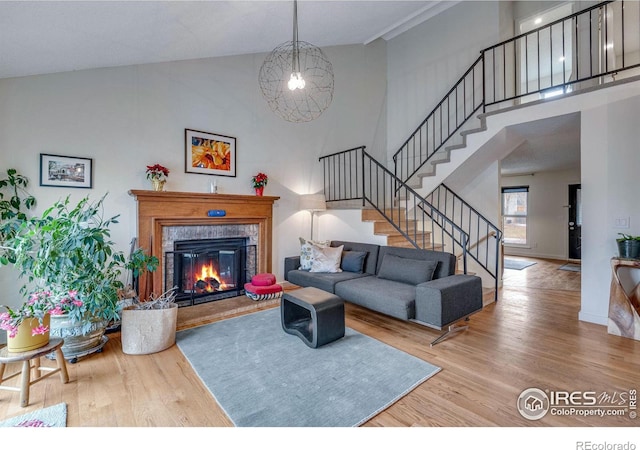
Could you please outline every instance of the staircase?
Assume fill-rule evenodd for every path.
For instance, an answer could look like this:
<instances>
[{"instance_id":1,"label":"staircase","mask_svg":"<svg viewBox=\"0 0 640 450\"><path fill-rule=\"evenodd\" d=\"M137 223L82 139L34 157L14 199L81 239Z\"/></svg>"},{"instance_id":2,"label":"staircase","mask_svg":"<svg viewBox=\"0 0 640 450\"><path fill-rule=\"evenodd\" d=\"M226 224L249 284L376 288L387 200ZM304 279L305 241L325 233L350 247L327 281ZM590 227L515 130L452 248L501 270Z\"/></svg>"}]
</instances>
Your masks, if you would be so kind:
<instances>
[{"instance_id":1,"label":"staircase","mask_svg":"<svg viewBox=\"0 0 640 450\"><path fill-rule=\"evenodd\" d=\"M640 68L640 58L630 53L625 62L624 38L638 33L639 24L625 17L624 10L630 7L640 9L637 4L619 1L607 1L483 50L478 58L394 154L392 170L388 169L360 147L321 157L324 170L324 191L328 204L359 200L363 209L362 220L374 222L374 234L387 236L388 245L445 250L459 256L463 273L467 273L469 260L482 271L494 279L496 300L501 254L501 230L441 182L453 175L469 180L486 164L500 160L516 146L504 132L508 125L549 117L545 100L531 100L542 98L545 92L560 90L565 94L557 115L580 110L577 93L590 92L604 83L635 74ZM549 49L554 39L558 42L572 42L572 48L566 49L569 62L562 62L563 73L557 77L553 71L543 81L540 76L541 44L540 36L547 36ZM623 48L623 56L610 63L606 48L591 44L604 36L594 35L593 26L603 17L615 17L619 22L616 26L628 31L606 38L615 48ZM590 61L606 61L606 64L581 64L580 59ZM527 70L523 70L520 61L528 61ZM613 90L608 89L606 96L611 97ZM567 76L566 65L571 67Z\"/></svg>"}]
</instances>

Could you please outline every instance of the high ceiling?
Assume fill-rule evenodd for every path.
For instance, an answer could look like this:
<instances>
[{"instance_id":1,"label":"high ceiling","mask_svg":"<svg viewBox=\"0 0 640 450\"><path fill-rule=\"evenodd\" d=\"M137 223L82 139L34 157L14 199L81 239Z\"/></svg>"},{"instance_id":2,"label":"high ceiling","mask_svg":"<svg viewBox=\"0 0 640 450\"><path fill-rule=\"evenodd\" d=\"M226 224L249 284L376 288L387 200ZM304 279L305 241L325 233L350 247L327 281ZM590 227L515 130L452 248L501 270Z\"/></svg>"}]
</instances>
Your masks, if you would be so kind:
<instances>
[{"instance_id":1,"label":"high ceiling","mask_svg":"<svg viewBox=\"0 0 640 450\"><path fill-rule=\"evenodd\" d=\"M184 1L118 1L114 0L90 1L0 1L0 79L88 69L255 53L269 52L279 44L292 39L293 2L289 0L220 1L216 0ZM299 38L321 47L350 44L367 44L378 38L390 39L455 5L459 1L339 0L298 0ZM577 122L574 118L559 130L550 122L531 127L523 125L518 131L528 141L502 163L504 170L510 174L562 168L579 163L579 141L576 136Z\"/></svg>"},{"instance_id":2,"label":"high ceiling","mask_svg":"<svg viewBox=\"0 0 640 450\"><path fill-rule=\"evenodd\" d=\"M293 2L288 0L214 1L0 1L0 78L6 78L96 68L254 53L269 52L279 44L292 39ZM380 37L388 39L458 3L454 1L432 1L298 0L299 39L321 47L348 44L366 44Z\"/></svg>"}]
</instances>

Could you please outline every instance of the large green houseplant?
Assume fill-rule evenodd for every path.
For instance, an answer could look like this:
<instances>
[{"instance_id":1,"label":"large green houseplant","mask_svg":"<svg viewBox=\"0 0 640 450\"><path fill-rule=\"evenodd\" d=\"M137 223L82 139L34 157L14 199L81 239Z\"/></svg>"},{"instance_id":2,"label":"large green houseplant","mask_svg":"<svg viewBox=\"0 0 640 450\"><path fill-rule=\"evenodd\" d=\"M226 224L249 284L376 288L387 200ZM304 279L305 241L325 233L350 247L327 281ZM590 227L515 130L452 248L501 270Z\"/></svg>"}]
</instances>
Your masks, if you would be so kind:
<instances>
[{"instance_id":1,"label":"large green houseplant","mask_svg":"<svg viewBox=\"0 0 640 450\"><path fill-rule=\"evenodd\" d=\"M119 215L104 218L105 196L96 201L90 201L87 196L73 205L69 197L57 201L40 215L29 218L14 219L13 234L6 240L4 247L9 251L5 263L12 263L19 271L25 282L20 291L24 295L43 289L59 294L71 293L78 300L67 312L65 319L81 329L82 334L97 334L99 339L109 322L119 319L118 290L124 287L122 280L124 270L132 270L135 276L142 270L154 271L158 264L157 258L145 254L141 249L137 249L127 258L122 251L115 251L110 234L110 226L118 222ZM74 348L63 349L66 358L75 356L67 354L73 351L79 353L86 348L76 348L74 343ZM56 335L54 328L52 323L52 335Z\"/></svg>"}]
</instances>

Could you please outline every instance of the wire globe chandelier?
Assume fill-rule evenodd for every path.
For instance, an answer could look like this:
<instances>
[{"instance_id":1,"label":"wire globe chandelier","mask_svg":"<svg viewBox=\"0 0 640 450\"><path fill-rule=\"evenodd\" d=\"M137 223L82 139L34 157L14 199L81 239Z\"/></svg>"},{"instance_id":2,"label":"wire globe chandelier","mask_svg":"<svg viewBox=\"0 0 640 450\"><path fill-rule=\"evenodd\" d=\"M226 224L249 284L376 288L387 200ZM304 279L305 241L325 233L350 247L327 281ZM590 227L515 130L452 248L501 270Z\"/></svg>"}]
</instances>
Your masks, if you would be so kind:
<instances>
[{"instance_id":1,"label":"wire globe chandelier","mask_svg":"<svg viewBox=\"0 0 640 450\"><path fill-rule=\"evenodd\" d=\"M311 121L319 117L329 106L333 98L334 82L333 67L321 49L307 42L298 40L297 5L297 0L294 0L293 19L293 40L280 44L267 57L260 68L259 77L259 82L262 93L272 110L278 115L285 120L298 123Z\"/></svg>"}]
</instances>

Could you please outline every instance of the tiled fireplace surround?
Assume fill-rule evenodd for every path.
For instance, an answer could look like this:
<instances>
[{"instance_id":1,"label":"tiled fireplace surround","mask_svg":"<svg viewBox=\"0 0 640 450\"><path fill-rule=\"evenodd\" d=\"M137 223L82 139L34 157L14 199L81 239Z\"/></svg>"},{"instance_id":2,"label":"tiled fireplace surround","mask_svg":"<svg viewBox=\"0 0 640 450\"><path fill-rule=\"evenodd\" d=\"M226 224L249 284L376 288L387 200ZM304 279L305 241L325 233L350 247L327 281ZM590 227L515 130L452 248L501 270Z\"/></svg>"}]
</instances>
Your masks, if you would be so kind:
<instances>
[{"instance_id":1,"label":"tiled fireplace surround","mask_svg":"<svg viewBox=\"0 0 640 450\"><path fill-rule=\"evenodd\" d=\"M173 251L174 240L248 236L250 245L256 245L258 263L257 272L271 272L272 262L272 231L273 203L280 197L175 192L136 190L132 190L128 193L137 200L138 241L140 246L160 259L160 267L153 274L141 276L139 286L139 298L146 299L151 293L158 294L163 291L163 256L165 251ZM211 214L211 211L224 211L224 216Z\"/></svg>"}]
</instances>

